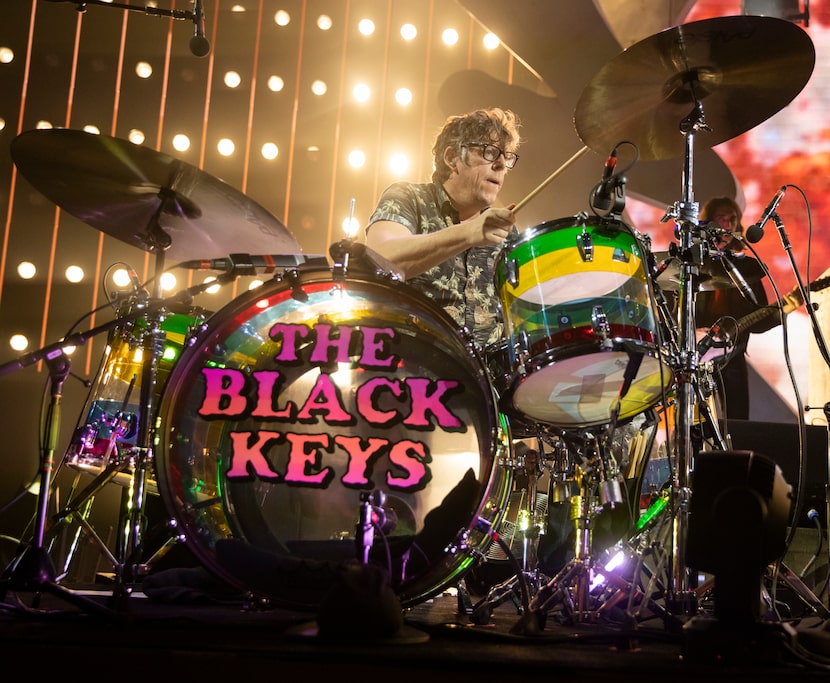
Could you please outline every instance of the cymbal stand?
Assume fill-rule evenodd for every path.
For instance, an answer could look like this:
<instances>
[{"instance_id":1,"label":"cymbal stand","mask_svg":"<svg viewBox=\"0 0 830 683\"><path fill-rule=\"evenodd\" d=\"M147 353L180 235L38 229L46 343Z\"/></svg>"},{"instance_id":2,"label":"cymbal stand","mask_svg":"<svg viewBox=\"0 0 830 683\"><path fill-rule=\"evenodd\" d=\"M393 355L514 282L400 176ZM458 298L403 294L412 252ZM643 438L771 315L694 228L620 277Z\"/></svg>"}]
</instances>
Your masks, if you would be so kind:
<instances>
[{"instance_id":1,"label":"cymbal stand","mask_svg":"<svg viewBox=\"0 0 830 683\"><path fill-rule=\"evenodd\" d=\"M126 509L120 534L116 543L116 556L122 560L119 570L116 574L116 583L113 597L117 600L128 596L132 590L132 584L138 581L144 572L141 560L146 522L144 514L147 493L146 488L148 472L153 460L153 446L155 407L155 393L158 365L164 350L165 336L162 326L163 321L160 309L147 306L146 328L143 332L142 374L140 387L139 414L131 487L127 493ZM177 201L175 193L163 188L159 193L160 203L154 215L149 222L145 239L148 249L155 254L154 291L155 300L160 300L162 292L161 286L166 250L172 245L172 239L161 227L159 220L169 203L176 207ZM143 291L144 297L149 298L149 293Z\"/></svg>"},{"instance_id":2,"label":"cymbal stand","mask_svg":"<svg viewBox=\"0 0 830 683\"><path fill-rule=\"evenodd\" d=\"M678 297L678 316L679 370L676 374L676 425L674 441L675 461L672 484L672 499L670 503L673 521L671 569L671 583L667 597L667 608L674 614L693 614L697 608L697 600L693 589L694 581L685 559L689 509L691 496L690 475L693 469L693 447L691 431L694 420L696 397L695 385L699 359L696 344L695 296L699 285L700 266L705 256L705 245L700 239L698 222L699 206L693 195L693 155L695 133L701 129L708 130L701 102L695 96L695 105L692 111L679 125L685 140L685 156L683 172L683 200L668 210L663 222L673 217L676 223L675 233L679 240L680 282ZM690 83L691 90L694 95L694 83Z\"/></svg>"}]
</instances>

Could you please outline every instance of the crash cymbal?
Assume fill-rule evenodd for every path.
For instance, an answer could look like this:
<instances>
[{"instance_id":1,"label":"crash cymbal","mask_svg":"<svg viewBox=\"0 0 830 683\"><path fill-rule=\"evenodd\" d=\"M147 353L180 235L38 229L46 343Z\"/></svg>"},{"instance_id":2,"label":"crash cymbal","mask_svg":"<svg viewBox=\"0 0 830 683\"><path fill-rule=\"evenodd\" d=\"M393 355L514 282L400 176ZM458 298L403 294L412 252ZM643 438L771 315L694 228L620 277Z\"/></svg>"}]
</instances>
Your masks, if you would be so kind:
<instances>
[{"instance_id":1,"label":"crash cymbal","mask_svg":"<svg viewBox=\"0 0 830 683\"><path fill-rule=\"evenodd\" d=\"M685 153L685 138L680 127L700 103L706 128L702 126L694 141L711 147L744 133L786 107L809 81L815 62L815 48L807 33L792 22L771 17L753 16L729 16L693 22L668 29L632 45L600 69L582 93L576 107L574 119L577 132L585 145L603 156L625 139L638 145L641 161L675 158Z\"/></svg>"},{"instance_id":2,"label":"crash cymbal","mask_svg":"<svg viewBox=\"0 0 830 683\"><path fill-rule=\"evenodd\" d=\"M59 207L96 229L145 251L165 253L165 257L174 260L219 258L235 253L300 254L301 247L286 227L260 205L222 181L183 161L125 140L69 129L44 129L24 132L11 141L11 157L21 173L31 184Z\"/></svg>"},{"instance_id":3,"label":"crash cymbal","mask_svg":"<svg viewBox=\"0 0 830 683\"><path fill-rule=\"evenodd\" d=\"M720 289L731 288L736 286L726 269L720 256L707 257L699 268L698 291L711 291ZM681 263L680 258L671 258L669 251L654 252L655 261L658 265L667 263L664 270L657 276L657 282L664 291L678 291L680 287ZM727 256L736 267L745 281L749 284L760 281L766 273L756 259L731 252Z\"/></svg>"}]
</instances>

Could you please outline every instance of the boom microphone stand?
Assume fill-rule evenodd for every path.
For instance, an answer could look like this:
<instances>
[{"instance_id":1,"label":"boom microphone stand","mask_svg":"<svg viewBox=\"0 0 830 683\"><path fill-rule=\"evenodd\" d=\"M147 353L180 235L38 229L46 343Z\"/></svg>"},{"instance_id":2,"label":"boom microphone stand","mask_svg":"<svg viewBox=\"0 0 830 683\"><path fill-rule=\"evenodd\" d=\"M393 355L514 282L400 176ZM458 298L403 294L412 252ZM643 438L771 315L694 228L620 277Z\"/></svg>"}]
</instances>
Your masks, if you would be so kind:
<instances>
[{"instance_id":1,"label":"boom microphone stand","mask_svg":"<svg viewBox=\"0 0 830 683\"><path fill-rule=\"evenodd\" d=\"M0 582L0 598L5 599L7 592L35 592L34 607L39 607L41 593L45 592L55 595L86 612L113 617L113 612L108 608L58 585L54 567L43 542L49 494L54 466L54 456L60 429L60 414L63 385L70 372L70 361L61 349L49 348L41 355L35 353L34 360L45 360L50 374L51 398L44 427L44 440L41 456L37 510L33 538L29 545L22 548L20 553L6 570Z\"/></svg>"}]
</instances>

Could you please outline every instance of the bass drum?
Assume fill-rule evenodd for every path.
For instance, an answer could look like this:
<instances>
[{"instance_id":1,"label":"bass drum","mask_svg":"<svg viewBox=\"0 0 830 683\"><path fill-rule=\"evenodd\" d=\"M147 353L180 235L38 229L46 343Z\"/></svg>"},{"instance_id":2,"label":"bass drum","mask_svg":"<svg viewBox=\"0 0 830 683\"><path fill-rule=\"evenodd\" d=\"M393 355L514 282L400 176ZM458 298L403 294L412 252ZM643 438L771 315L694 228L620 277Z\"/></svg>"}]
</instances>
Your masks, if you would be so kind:
<instances>
[{"instance_id":1,"label":"bass drum","mask_svg":"<svg viewBox=\"0 0 830 683\"><path fill-rule=\"evenodd\" d=\"M355 559L384 568L403 607L428 599L458 580L491 541L509 497L511 476L504 462L510 447L509 424L497 410L495 394L475 347L440 308L409 287L384 276L333 276L331 269L303 268L285 273L259 289L244 294L213 315L173 369L160 404L157 433L157 475L159 491L195 556L207 568L230 585L285 605L315 608L328 591L340 566Z\"/></svg>"}]
</instances>

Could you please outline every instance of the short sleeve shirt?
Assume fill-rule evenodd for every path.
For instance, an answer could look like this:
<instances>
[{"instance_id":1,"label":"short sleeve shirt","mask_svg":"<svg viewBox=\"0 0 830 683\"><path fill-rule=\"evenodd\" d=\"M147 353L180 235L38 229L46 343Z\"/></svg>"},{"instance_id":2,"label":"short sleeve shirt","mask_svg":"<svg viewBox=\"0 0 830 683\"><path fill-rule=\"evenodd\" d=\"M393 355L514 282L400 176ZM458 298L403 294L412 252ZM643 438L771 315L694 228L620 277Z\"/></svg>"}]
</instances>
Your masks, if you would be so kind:
<instances>
[{"instance_id":1,"label":"short sleeve shirt","mask_svg":"<svg viewBox=\"0 0 830 683\"><path fill-rule=\"evenodd\" d=\"M498 298L495 289L494 276L499 249L497 245L471 248L417 276L407 279L407 283L420 291L445 310L459 326L469 331L480 350L501 342L503 329ZM382 194L368 224L383 220L400 223L414 234L432 233L461 221L441 183L410 183L400 182L390 186Z\"/></svg>"}]
</instances>

